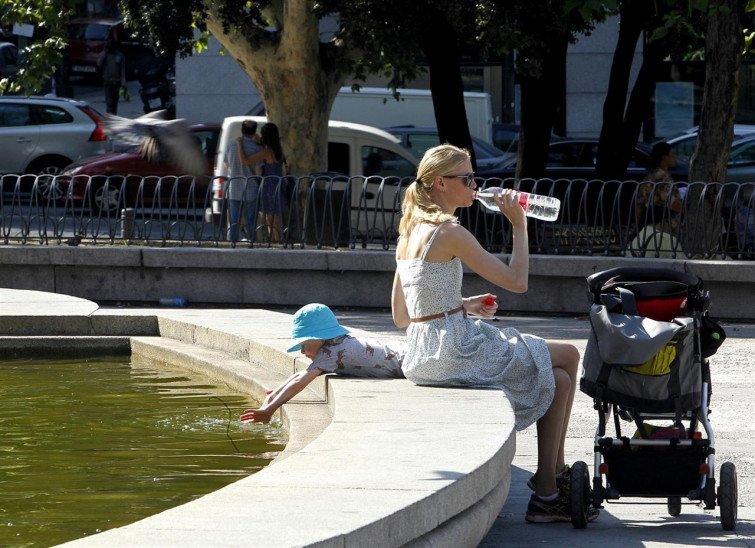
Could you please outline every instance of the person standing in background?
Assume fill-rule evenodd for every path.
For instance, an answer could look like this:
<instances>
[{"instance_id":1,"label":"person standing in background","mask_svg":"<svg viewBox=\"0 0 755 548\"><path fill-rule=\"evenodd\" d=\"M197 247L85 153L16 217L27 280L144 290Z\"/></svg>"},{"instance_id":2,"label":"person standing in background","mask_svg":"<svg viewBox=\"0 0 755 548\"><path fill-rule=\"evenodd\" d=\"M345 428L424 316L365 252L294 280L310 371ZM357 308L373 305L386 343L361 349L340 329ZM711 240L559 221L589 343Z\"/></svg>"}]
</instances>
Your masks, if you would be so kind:
<instances>
[{"instance_id":1,"label":"person standing in background","mask_svg":"<svg viewBox=\"0 0 755 548\"><path fill-rule=\"evenodd\" d=\"M226 186L225 194L228 201L230 226L229 233L229 239L233 242L238 240L242 206L245 210L245 216L249 238L251 241L255 233L257 221L259 182L255 174L256 164L245 165L240 161L239 150L249 155L255 154L262 149L258 141L257 131L258 123L253 120L245 120L241 127L241 137L230 142L225 155L225 163L228 179Z\"/></svg>"},{"instance_id":2,"label":"person standing in background","mask_svg":"<svg viewBox=\"0 0 755 548\"><path fill-rule=\"evenodd\" d=\"M125 60L125 56L118 50L116 40L112 37L108 37L105 44L105 47L98 57L97 62L97 66L103 79L106 108L107 113L116 115L119 98L120 90L126 87Z\"/></svg>"},{"instance_id":3,"label":"person standing in background","mask_svg":"<svg viewBox=\"0 0 755 548\"><path fill-rule=\"evenodd\" d=\"M280 242L282 238L282 216L288 209L288 198L286 190L286 181L284 177L287 173L287 167L280 140L278 126L273 123L269 122L262 126L260 144L263 148L259 153L250 156L245 154L240 150L240 162L244 165L256 165L256 173L263 177L260 207L265 216L265 222L267 237L270 242Z\"/></svg>"}]
</instances>

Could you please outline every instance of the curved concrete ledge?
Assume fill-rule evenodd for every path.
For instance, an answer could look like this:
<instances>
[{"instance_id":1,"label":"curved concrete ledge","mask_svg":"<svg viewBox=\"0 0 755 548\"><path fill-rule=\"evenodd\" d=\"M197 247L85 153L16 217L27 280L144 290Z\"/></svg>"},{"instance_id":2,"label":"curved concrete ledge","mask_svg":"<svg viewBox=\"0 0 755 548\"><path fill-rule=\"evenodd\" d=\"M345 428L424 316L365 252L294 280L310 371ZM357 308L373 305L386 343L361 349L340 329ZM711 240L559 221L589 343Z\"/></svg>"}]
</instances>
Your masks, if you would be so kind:
<instances>
[{"instance_id":1,"label":"curved concrete ledge","mask_svg":"<svg viewBox=\"0 0 755 548\"><path fill-rule=\"evenodd\" d=\"M305 546L476 546L491 527L508 494L515 440L512 411L500 390L422 388L404 380L366 380L324 376L280 411L291 437L284 453L264 470L199 499L132 524L66 544L72 546ZM77 333L70 318L37 316L37 322L17 322L10 316L0 318L0 335L19 335L19 324L44 347L64 324L67 347L106 335L116 341L129 336L131 351L152 361L177 363L258 397L307 363L284 352L290 316L262 310L101 310L90 315ZM3 337L3 348L29 343L29 337Z\"/></svg>"}]
</instances>

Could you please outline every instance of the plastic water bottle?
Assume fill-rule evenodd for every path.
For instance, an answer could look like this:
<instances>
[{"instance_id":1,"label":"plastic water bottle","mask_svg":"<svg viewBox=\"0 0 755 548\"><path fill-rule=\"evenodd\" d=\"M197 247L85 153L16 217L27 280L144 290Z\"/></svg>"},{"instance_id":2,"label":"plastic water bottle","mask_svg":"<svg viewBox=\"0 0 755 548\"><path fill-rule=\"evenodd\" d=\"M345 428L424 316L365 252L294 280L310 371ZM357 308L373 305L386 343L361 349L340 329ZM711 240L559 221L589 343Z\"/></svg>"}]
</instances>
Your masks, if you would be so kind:
<instances>
[{"instance_id":1,"label":"plastic water bottle","mask_svg":"<svg viewBox=\"0 0 755 548\"><path fill-rule=\"evenodd\" d=\"M522 192L517 192L520 204L524 210L526 215L533 218L548 221L554 221L558 216L560 206L560 202L557 198ZM500 212L498 207L494 200L494 191L489 189L477 192L476 198L485 208L491 211Z\"/></svg>"},{"instance_id":2,"label":"plastic water bottle","mask_svg":"<svg viewBox=\"0 0 755 548\"><path fill-rule=\"evenodd\" d=\"M173 298L160 298L159 301L161 306L177 307L182 308L188 306L188 300L184 298L180 297Z\"/></svg>"}]
</instances>

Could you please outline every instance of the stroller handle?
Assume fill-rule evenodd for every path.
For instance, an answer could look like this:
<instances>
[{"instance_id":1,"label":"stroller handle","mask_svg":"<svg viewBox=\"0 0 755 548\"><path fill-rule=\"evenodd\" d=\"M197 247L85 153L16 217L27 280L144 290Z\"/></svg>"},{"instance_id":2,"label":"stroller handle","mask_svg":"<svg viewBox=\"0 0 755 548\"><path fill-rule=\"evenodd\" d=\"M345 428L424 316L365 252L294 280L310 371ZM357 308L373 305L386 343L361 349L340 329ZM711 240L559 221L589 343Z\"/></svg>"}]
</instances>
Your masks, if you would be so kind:
<instances>
[{"instance_id":1,"label":"stroller handle","mask_svg":"<svg viewBox=\"0 0 755 548\"><path fill-rule=\"evenodd\" d=\"M699 276L662 267L617 267L596 273L587 277L588 286L590 293L594 295L600 292L604 282L614 277L619 276L630 278L637 281L655 281L662 280L678 282L686 285L690 288L698 290L702 290L702 281Z\"/></svg>"}]
</instances>

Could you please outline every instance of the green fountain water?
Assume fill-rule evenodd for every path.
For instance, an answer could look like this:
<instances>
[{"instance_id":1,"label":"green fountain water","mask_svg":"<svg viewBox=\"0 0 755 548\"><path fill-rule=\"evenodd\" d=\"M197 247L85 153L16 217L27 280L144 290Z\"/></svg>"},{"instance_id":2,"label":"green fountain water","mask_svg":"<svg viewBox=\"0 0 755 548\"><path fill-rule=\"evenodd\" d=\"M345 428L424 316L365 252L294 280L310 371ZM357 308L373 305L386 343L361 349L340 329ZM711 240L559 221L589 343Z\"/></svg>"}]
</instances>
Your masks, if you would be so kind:
<instances>
[{"instance_id":1,"label":"green fountain water","mask_svg":"<svg viewBox=\"0 0 755 548\"><path fill-rule=\"evenodd\" d=\"M131 523L223 487L262 468L284 448L287 433L280 426L244 425L237 420L242 410L255 404L251 399L224 386L209 384L206 378L178 368L158 366L134 356L83 361L0 361L0 433L0 546L51 546Z\"/></svg>"}]
</instances>

